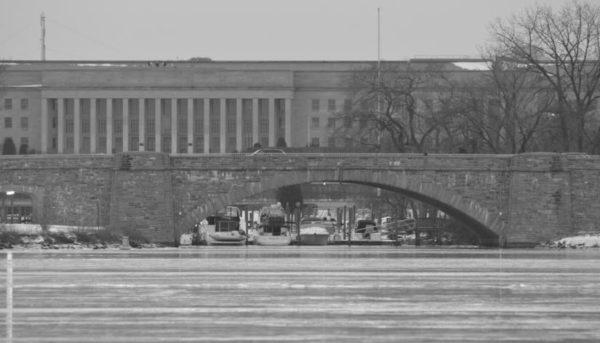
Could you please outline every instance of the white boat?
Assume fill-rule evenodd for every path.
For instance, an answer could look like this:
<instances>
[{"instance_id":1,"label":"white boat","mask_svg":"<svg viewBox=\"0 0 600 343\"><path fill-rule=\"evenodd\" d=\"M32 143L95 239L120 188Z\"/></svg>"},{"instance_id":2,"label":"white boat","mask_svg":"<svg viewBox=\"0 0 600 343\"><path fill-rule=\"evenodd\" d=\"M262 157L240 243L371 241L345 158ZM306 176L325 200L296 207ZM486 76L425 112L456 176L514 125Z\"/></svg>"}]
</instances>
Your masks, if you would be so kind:
<instances>
[{"instance_id":1,"label":"white boat","mask_svg":"<svg viewBox=\"0 0 600 343\"><path fill-rule=\"evenodd\" d=\"M319 218L313 217L309 217L302 220L300 224L300 231L299 244L304 245L327 245L329 241L330 236L335 232L335 227L333 222L329 222Z\"/></svg>"},{"instance_id":2,"label":"white boat","mask_svg":"<svg viewBox=\"0 0 600 343\"><path fill-rule=\"evenodd\" d=\"M269 246L279 246L291 244L292 240L287 227L283 225L285 221L285 212L279 203L274 205L269 206L262 209L260 214L261 222L259 226L258 234L253 237L253 240L256 245Z\"/></svg>"},{"instance_id":3,"label":"white boat","mask_svg":"<svg viewBox=\"0 0 600 343\"><path fill-rule=\"evenodd\" d=\"M258 235L254 237L254 242L256 245L267 246L281 246L290 245L292 240L290 236L288 235L281 235L277 236L269 235Z\"/></svg>"},{"instance_id":4,"label":"white boat","mask_svg":"<svg viewBox=\"0 0 600 343\"><path fill-rule=\"evenodd\" d=\"M226 212L213 216L206 217L207 223L205 238L207 245L243 245L246 241L246 234L240 227L240 220L241 212L238 207L228 206L225 211Z\"/></svg>"}]
</instances>

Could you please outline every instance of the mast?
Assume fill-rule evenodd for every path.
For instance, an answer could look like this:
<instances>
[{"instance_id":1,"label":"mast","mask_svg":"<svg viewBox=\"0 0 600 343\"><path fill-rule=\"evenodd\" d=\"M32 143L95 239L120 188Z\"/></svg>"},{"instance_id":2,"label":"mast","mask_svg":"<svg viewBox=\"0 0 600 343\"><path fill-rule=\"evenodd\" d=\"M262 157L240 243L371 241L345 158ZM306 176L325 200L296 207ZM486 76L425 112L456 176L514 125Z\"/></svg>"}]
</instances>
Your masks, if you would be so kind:
<instances>
[{"instance_id":1,"label":"mast","mask_svg":"<svg viewBox=\"0 0 600 343\"><path fill-rule=\"evenodd\" d=\"M46 33L45 24L45 16L43 12L42 11L40 19L41 29L41 60L44 61L46 60L46 51L45 37Z\"/></svg>"}]
</instances>

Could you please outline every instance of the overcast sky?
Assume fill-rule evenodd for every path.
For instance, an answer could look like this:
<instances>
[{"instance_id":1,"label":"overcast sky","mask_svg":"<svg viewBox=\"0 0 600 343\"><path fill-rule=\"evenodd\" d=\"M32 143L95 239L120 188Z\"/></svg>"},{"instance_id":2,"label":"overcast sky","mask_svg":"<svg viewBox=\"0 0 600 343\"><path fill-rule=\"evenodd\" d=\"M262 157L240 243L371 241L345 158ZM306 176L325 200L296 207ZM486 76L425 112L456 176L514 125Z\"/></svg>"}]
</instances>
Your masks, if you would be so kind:
<instances>
[{"instance_id":1,"label":"overcast sky","mask_svg":"<svg viewBox=\"0 0 600 343\"><path fill-rule=\"evenodd\" d=\"M93 0L0 0L0 59L40 59L41 51L40 14L46 13L46 59L105 60L154 60L187 59L193 57L209 57L216 60L377 60L377 8L381 10L381 59L394 60L417 57L478 56L480 48L489 37L489 24L498 17L504 18L536 3L534 0ZM537 2L560 8L567 0L539 0Z\"/></svg>"}]
</instances>

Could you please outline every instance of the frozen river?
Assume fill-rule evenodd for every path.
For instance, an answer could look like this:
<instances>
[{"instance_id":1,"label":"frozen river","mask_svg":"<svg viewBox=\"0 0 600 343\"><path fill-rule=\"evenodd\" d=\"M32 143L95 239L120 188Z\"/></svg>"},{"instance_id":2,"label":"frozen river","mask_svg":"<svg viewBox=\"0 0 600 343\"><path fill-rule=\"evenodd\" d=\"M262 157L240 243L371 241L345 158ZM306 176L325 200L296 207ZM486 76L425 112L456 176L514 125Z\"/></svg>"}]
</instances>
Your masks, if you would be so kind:
<instances>
[{"instance_id":1,"label":"frozen river","mask_svg":"<svg viewBox=\"0 0 600 343\"><path fill-rule=\"evenodd\" d=\"M600 341L600 250L502 250L324 246L250 247L200 247L196 249L168 249L113 251L12 251L12 262L7 262L6 250L0 252L0 289L5 296L0 297L0 341L25 342L123 342L223 341L326 342L545 341Z\"/></svg>"}]
</instances>

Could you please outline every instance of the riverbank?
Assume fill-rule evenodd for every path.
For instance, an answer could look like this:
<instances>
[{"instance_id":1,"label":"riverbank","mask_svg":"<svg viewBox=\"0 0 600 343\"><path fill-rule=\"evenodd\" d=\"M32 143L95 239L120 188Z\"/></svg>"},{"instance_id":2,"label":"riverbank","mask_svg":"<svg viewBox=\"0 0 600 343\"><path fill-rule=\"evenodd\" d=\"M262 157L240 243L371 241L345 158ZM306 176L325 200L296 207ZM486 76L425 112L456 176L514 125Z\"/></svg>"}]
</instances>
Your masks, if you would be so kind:
<instances>
[{"instance_id":1,"label":"riverbank","mask_svg":"<svg viewBox=\"0 0 600 343\"><path fill-rule=\"evenodd\" d=\"M600 248L600 233L581 233L583 234L563 238L553 241L545 242L539 245L540 247L547 248L556 248L560 249L571 248L575 249L588 248Z\"/></svg>"},{"instance_id":2,"label":"riverbank","mask_svg":"<svg viewBox=\"0 0 600 343\"><path fill-rule=\"evenodd\" d=\"M151 243L143 237L135 234L126 237L126 242L123 236L114 234L104 230L96 231L79 231L71 232L53 231L31 234L8 231L0 232L0 249L29 249L33 250L80 249L90 249L95 250L99 249L158 248L173 247L173 245ZM565 249L569 248L574 249L600 248L600 233L587 233L563 238L557 240L540 243L536 248ZM364 245L391 245L398 246L396 241L353 241L349 244L357 246ZM328 245L349 245L348 241L336 241ZM477 246L467 246L472 249Z\"/></svg>"},{"instance_id":3,"label":"riverbank","mask_svg":"<svg viewBox=\"0 0 600 343\"><path fill-rule=\"evenodd\" d=\"M43 250L66 249L111 249L144 248L156 248L164 246L149 242L144 237L137 235L127 236L125 240L123 236L114 234L104 230L92 231L94 232L84 231L65 232L57 231L50 231L37 234L37 233L32 234L7 231L0 232L0 249L28 249L35 250L39 249Z\"/></svg>"}]
</instances>

